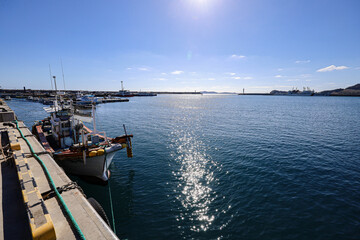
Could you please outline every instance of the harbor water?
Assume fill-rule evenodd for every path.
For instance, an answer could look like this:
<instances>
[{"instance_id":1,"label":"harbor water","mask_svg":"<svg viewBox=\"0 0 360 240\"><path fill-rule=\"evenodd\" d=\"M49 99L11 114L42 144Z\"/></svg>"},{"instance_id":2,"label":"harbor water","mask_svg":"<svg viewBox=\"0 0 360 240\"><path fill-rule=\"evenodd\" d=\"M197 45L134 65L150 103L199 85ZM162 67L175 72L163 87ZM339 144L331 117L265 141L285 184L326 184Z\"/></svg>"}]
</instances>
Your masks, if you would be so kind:
<instances>
[{"instance_id":1,"label":"harbor water","mask_svg":"<svg viewBox=\"0 0 360 240\"><path fill-rule=\"evenodd\" d=\"M120 238L135 239L348 239L360 239L360 97L239 96L235 95L160 95L156 97L131 98L129 102L98 104L96 111L97 129L106 131L108 136L113 137L124 134L122 123L126 125L128 133L133 134L133 159L127 159L125 150L118 152L113 161L109 186L92 185L76 177L71 178L80 184L88 197L94 197L103 206L111 222L109 191L110 186L113 203L116 232ZM47 116L41 103L13 99L7 103L30 128L35 120L40 120Z\"/></svg>"}]
</instances>

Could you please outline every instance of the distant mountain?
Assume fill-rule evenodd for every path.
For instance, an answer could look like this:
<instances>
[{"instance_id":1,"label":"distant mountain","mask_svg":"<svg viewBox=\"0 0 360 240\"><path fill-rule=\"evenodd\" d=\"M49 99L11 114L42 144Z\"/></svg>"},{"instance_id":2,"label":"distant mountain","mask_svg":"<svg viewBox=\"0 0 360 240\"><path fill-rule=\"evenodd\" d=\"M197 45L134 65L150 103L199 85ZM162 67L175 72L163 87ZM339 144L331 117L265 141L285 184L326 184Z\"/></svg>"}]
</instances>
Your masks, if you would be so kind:
<instances>
[{"instance_id":1,"label":"distant mountain","mask_svg":"<svg viewBox=\"0 0 360 240\"><path fill-rule=\"evenodd\" d=\"M314 95L323 96L360 96L360 84L356 84L356 85L348 87L349 88L343 89L339 88L341 89L328 90L317 93Z\"/></svg>"},{"instance_id":2,"label":"distant mountain","mask_svg":"<svg viewBox=\"0 0 360 240\"><path fill-rule=\"evenodd\" d=\"M341 89L327 90L320 92L315 93L315 96L331 96L331 95L342 91L345 89L339 88Z\"/></svg>"},{"instance_id":3,"label":"distant mountain","mask_svg":"<svg viewBox=\"0 0 360 240\"><path fill-rule=\"evenodd\" d=\"M356 85L349 87L346 89L355 90L360 90L360 84L356 84Z\"/></svg>"},{"instance_id":4,"label":"distant mountain","mask_svg":"<svg viewBox=\"0 0 360 240\"><path fill-rule=\"evenodd\" d=\"M213 91L201 91L202 94L217 94L217 92Z\"/></svg>"}]
</instances>

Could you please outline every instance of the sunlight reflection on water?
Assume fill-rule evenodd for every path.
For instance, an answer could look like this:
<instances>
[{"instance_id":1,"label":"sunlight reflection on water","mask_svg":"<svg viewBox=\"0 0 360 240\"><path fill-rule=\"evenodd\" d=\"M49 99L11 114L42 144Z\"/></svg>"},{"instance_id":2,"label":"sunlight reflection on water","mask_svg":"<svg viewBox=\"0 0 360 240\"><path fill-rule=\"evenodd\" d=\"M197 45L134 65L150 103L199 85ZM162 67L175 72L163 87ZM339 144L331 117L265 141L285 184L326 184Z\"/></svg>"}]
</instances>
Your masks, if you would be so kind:
<instances>
[{"instance_id":1,"label":"sunlight reflection on water","mask_svg":"<svg viewBox=\"0 0 360 240\"><path fill-rule=\"evenodd\" d=\"M206 231L208 230L215 218L215 216L209 213L210 206L214 199L214 193L211 186L214 181L214 173L212 170L215 164L207 154L202 142L196 139L194 133L190 131L180 130L172 132L174 137L173 146L175 153L175 161L179 166L179 170L172 172L178 182L176 190L176 198L184 208L177 217L177 221L191 221L192 223L190 229L195 232Z\"/></svg>"}]
</instances>

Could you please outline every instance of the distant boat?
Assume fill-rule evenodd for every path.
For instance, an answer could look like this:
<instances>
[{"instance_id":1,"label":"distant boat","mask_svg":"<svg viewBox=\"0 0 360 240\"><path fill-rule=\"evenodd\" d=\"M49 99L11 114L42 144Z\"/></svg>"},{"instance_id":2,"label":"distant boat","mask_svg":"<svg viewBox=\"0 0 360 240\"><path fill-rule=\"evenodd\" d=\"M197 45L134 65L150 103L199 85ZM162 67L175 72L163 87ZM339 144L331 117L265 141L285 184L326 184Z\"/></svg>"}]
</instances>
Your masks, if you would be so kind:
<instances>
[{"instance_id":1,"label":"distant boat","mask_svg":"<svg viewBox=\"0 0 360 240\"><path fill-rule=\"evenodd\" d=\"M314 91L310 91L306 90L307 91L303 91L298 95L305 96L312 96L316 93Z\"/></svg>"},{"instance_id":2,"label":"distant boat","mask_svg":"<svg viewBox=\"0 0 360 240\"><path fill-rule=\"evenodd\" d=\"M97 104L98 102L98 98L97 98L93 95L87 95L79 97L76 100L75 104L78 105L90 105L91 107L92 103L93 103Z\"/></svg>"},{"instance_id":3,"label":"distant boat","mask_svg":"<svg viewBox=\"0 0 360 240\"><path fill-rule=\"evenodd\" d=\"M135 95L128 90L125 90L123 86L123 81L121 81L121 90L119 90L119 94L117 94L121 97L132 97Z\"/></svg>"},{"instance_id":4,"label":"distant boat","mask_svg":"<svg viewBox=\"0 0 360 240\"><path fill-rule=\"evenodd\" d=\"M301 91L297 89L294 90L294 89L290 91L289 90L287 95L303 96L313 96L315 93L315 91L310 89L309 87L305 88L304 86L303 91Z\"/></svg>"},{"instance_id":5,"label":"distant boat","mask_svg":"<svg viewBox=\"0 0 360 240\"><path fill-rule=\"evenodd\" d=\"M305 88L304 86L303 91L302 91L293 88L293 89L288 91L284 91L274 90L270 92L270 95L280 95L297 96L313 96L315 93L315 91L310 89L309 87Z\"/></svg>"},{"instance_id":6,"label":"distant boat","mask_svg":"<svg viewBox=\"0 0 360 240\"><path fill-rule=\"evenodd\" d=\"M118 95L121 97L134 97L134 94L128 90L120 90Z\"/></svg>"},{"instance_id":7,"label":"distant boat","mask_svg":"<svg viewBox=\"0 0 360 240\"><path fill-rule=\"evenodd\" d=\"M47 98L43 98L42 104L43 103L45 105L49 105L53 104L53 102L54 100Z\"/></svg>"},{"instance_id":8,"label":"distant boat","mask_svg":"<svg viewBox=\"0 0 360 240\"><path fill-rule=\"evenodd\" d=\"M11 97L10 96L6 96L5 99L6 100L11 100Z\"/></svg>"}]
</instances>

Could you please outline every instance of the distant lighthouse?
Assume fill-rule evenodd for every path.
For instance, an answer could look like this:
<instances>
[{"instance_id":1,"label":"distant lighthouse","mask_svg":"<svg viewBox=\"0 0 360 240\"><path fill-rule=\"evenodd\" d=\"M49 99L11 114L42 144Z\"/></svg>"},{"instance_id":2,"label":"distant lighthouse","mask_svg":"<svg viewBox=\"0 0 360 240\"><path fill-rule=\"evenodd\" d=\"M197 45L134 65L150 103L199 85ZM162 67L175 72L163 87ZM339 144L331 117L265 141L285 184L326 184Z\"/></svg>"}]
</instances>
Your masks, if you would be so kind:
<instances>
[{"instance_id":1,"label":"distant lighthouse","mask_svg":"<svg viewBox=\"0 0 360 240\"><path fill-rule=\"evenodd\" d=\"M243 96L245 93L245 88L243 88Z\"/></svg>"}]
</instances>

